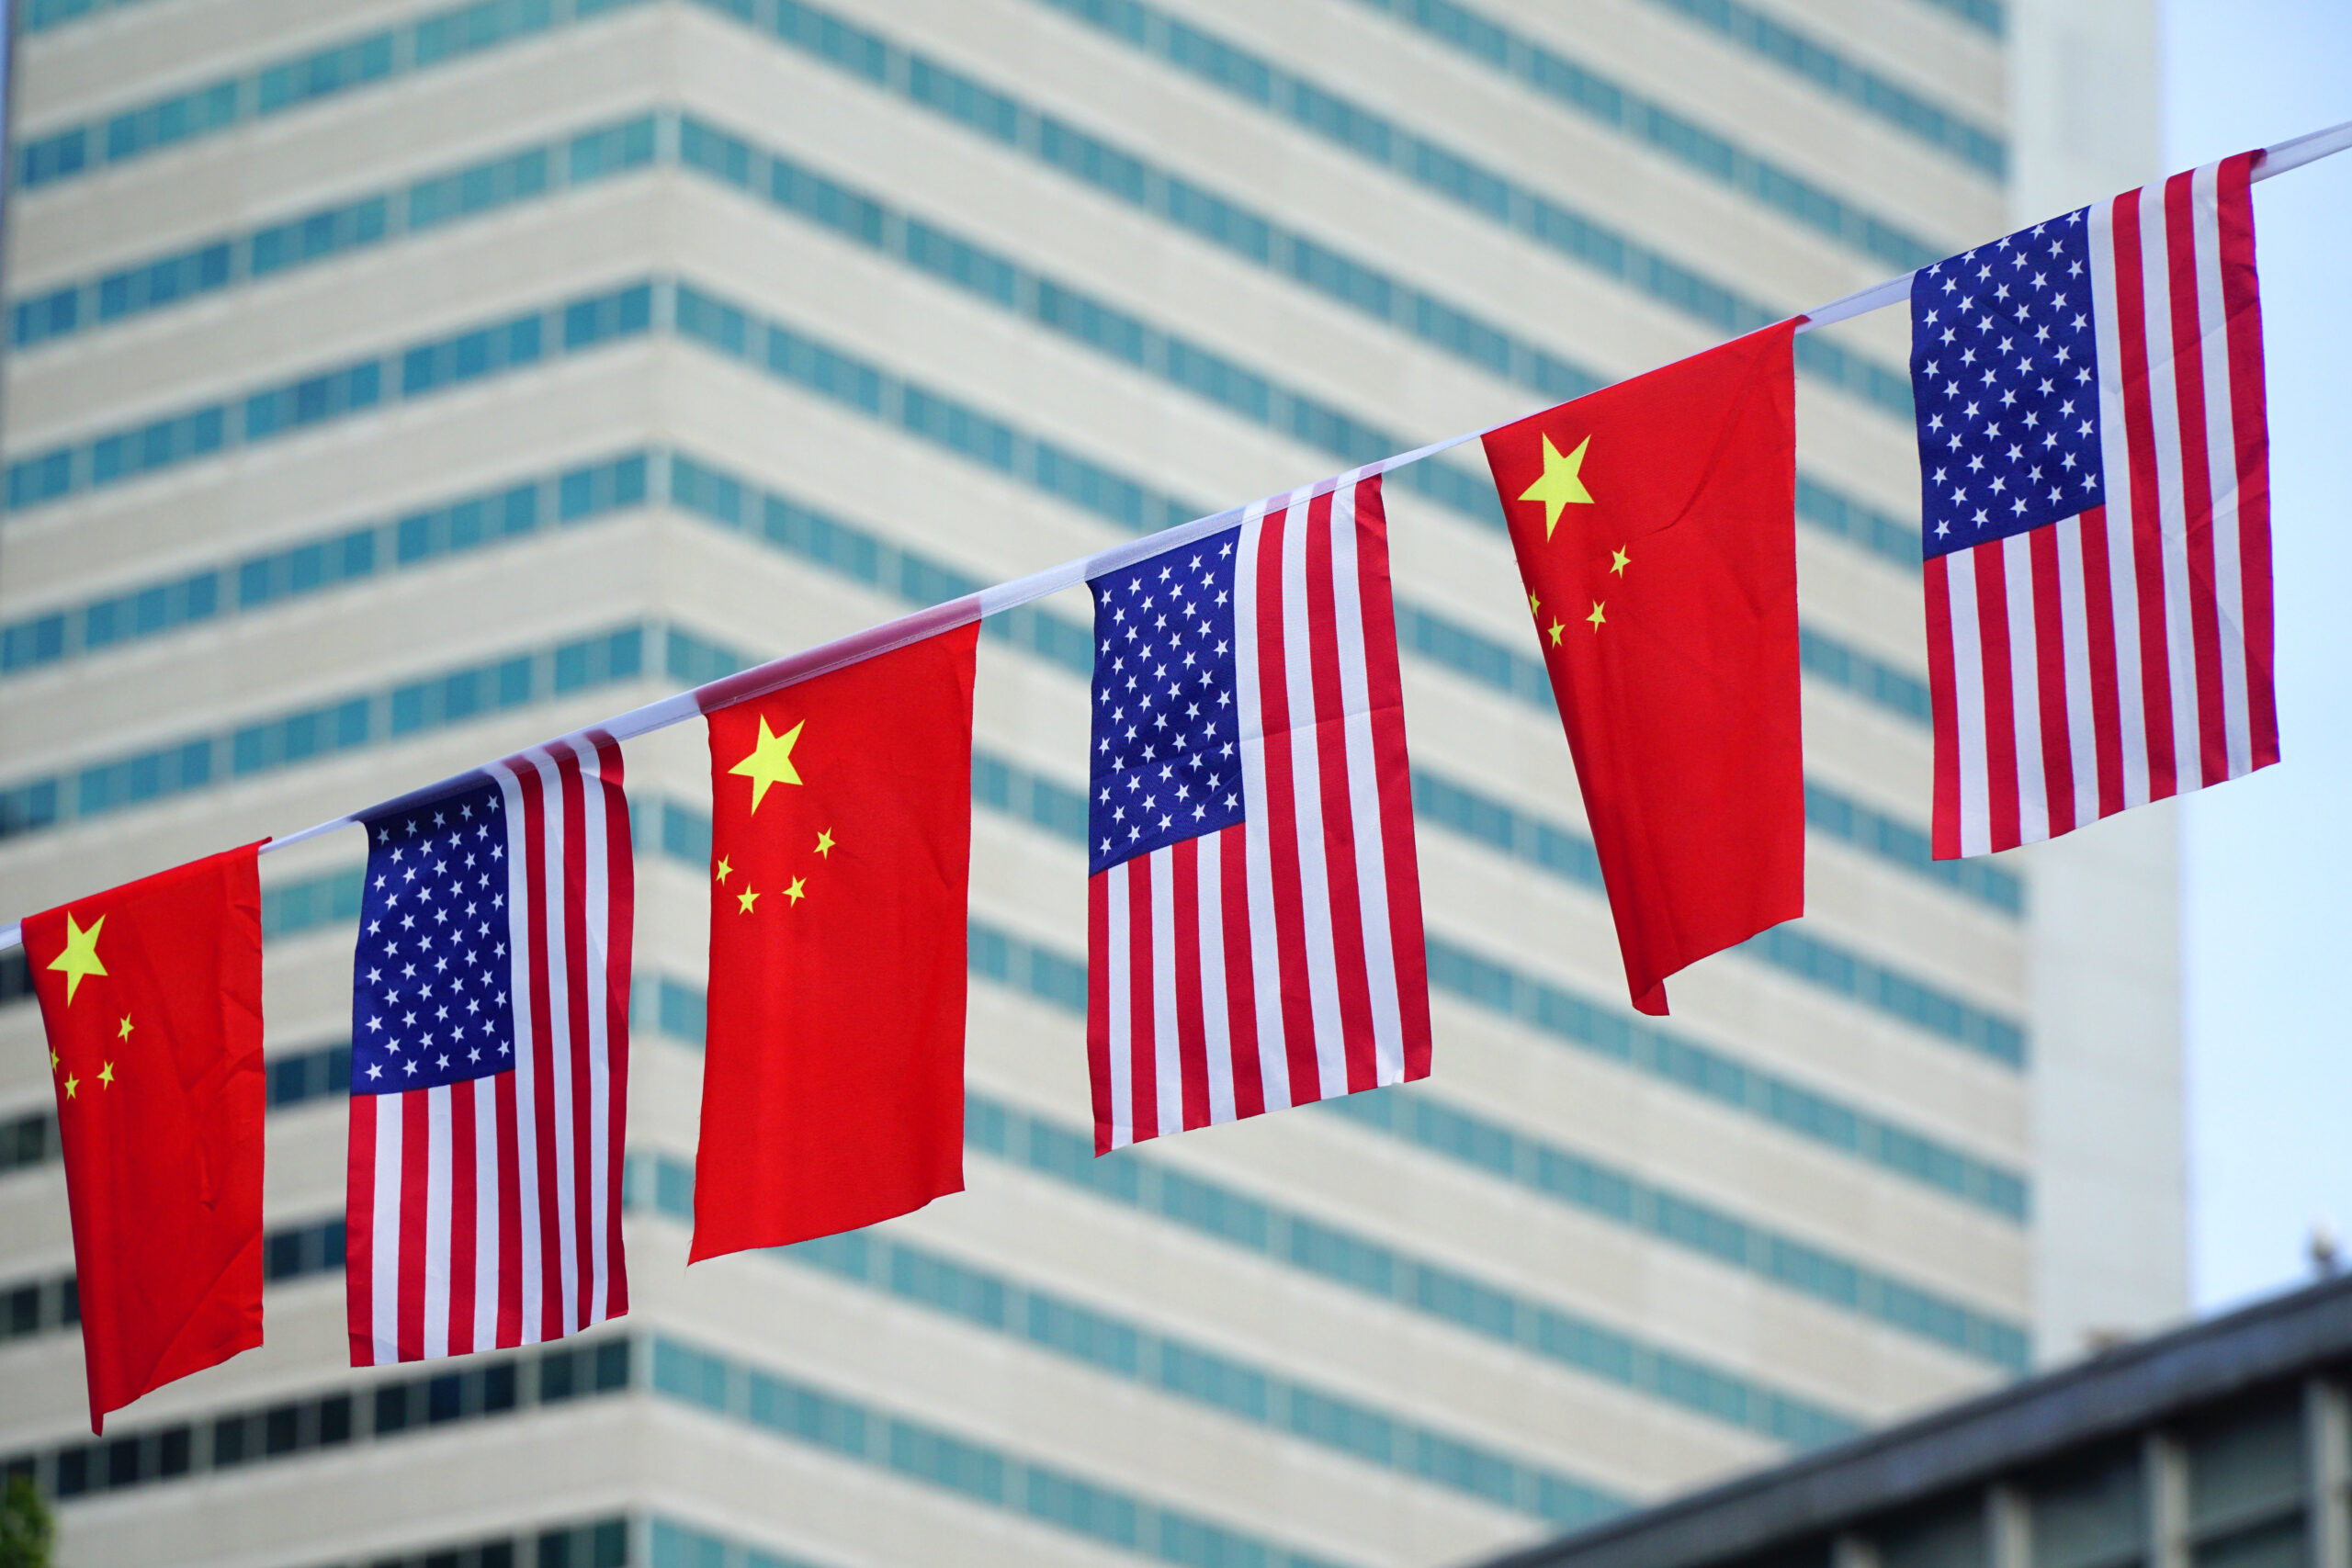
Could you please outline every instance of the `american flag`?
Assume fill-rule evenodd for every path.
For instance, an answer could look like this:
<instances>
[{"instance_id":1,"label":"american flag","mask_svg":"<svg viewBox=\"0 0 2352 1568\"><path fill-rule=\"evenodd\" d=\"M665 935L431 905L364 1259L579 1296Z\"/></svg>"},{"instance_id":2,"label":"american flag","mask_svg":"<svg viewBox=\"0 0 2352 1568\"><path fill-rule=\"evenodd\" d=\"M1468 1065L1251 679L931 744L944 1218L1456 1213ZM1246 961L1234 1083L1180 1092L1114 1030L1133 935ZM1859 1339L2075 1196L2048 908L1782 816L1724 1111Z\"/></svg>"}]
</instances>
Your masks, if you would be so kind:
<instances>
[{"instance_id":1,"label":"american flag","mask_svg":"<svg viewBox=\"0 0 2352 1568\"><path fill-rule=\"evenodd\" d=\"M619 747L602 738L533 751L492 765L446 793L364 819L370 844L356 960L346 1235L347 1318L354 1366L434 1358L557 1338L627 1312L627 1285L620 1224L633 885L629 822Z\"/></svg>"},{"instance_id":2,"label":"american flag","mask_svg":"<svg viewBox=\"0 0 2352 1568\"><path fill-rule=\"evenodd\" d=\"M1094 577L1096 642L1090 792L1089 1047L1099 1153L1159 1135L1427 1076L1430 1066L1427 979L1380 481L1373 476L1313 497L1252 506L1239 525Z\"/></svg>"},{"instance_id":3,"label":"american flag","mask_svg":"<svg viewBox=\"0 0 2352 1568\"><path fill-rule=\"evenodd\" d=\"M2238 776L2279 758L2273 692L2267 442L2249 176L2257 153L2226 159L2021 231L1919 271L1912 281L1913 373L1922 468L1928 654L1934 730L1934 852L1939 859L1983 853L2053 837L2124 808Z\"/></svg>"}]
</instances>

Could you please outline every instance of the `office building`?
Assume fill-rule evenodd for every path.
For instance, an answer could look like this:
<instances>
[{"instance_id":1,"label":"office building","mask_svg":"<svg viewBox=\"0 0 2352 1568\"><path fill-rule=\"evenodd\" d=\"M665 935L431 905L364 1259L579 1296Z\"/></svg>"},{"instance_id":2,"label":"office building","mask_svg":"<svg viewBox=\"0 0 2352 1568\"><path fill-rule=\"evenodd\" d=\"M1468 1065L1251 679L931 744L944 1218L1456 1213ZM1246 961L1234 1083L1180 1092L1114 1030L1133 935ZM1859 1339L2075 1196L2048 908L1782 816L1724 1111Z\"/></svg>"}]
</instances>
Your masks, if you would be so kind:
<instances>
[{"instance_id":1,"label":"office building","mask_svg":"<svg viewBox=\"0 0 2352 1568\"><path fill-rule=\"evenodd\" d=\"M349 810L740 665L1641 371L2153 173L2153 6L2133 0L1598 0L1568 10L1516 0L23 0L13 57L0 613L0 881L16 911ZM1996 1385L2185 1310L2172 817L2159 807L2031 853L1934 865L1905 332L1898 311L1801 338L1801 558L1812 913L1677 980L1670 1020L1631 1014L1571 772L1485 470L1470 448L1392 477L1389 509L1438 1041L1428 1082L1091 1158L1082 1037L1085 596L1009 615L982 639L974 776L968 1192L866 1235L684 1269L703 1013L708 761L694 726L630 745L638 867L628 1318L573 1345L382 1372L346 1369L340 1258L356 834L332 834L265 860L271 1071L267 1346L146 1398L89 1443L64 1281L73 1263L36 1009L0 1009L1 1289L10 1292L0 1444L58 1494L69 1561L305 1566L550 1537L662 1562L1434 1563L1525 1542Z\"/></svg>"}]
</instances>

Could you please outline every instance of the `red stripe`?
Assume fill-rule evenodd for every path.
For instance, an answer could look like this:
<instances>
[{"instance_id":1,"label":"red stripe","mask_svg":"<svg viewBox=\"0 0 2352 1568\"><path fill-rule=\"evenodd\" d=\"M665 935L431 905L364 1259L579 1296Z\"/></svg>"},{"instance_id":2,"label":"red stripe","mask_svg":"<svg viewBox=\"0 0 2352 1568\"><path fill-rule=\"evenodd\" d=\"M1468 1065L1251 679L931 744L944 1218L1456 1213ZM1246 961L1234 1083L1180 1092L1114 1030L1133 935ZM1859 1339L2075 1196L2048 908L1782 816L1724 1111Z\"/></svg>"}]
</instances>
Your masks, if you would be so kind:
<instances>
[{"instance_id":1,"label":"red stripe","mask_svg":"<svg viewBox=\"0 0 2352 1568\"><path fill-rule=\"evenodd\" d=\"M2100 505L2061 525L2079 529L2085 588L2085 631L2090 677L2090 699L2097 775L2098 816L2104 818L2125 808L2117 635L2112 592L2112 567L2108 549L2108 513Z\"/></svg>"},{"instance_id":2,"label":"red stripe","mask_svg":"<svg viewBox=\"0 0 2352 1568\"><path fill-rule=\"evenodd\" d=\"M634 884L632 841L622 752L617 743L600 736L596 745L606 814L607 944L605 975L608 1102L605 1181L607 1225L606 1316L622 1316L628 1312L628 1288L622 1224L622 1205L628 1068L628 1024L633 953Z\"/></svg>"},{"instance_id":3,"label":"red stripe","mask_svg":"<svg viewBox=\"0 0 2352 1568\"><path fill-rule=\"evenodd\" d=\"M1285 667L1284 608L1282 572L1283 539L1291 519L1285 513L1268 513L1261 522L1256 567L1257 643L1268 818L1261 827L1270 863L1278 973L1270 978L1277 986L1288 1082L1286 1103L1295 1105L1320 1099L1321 1090L1307 974L1295 783L1290 747L1291 715Z\"/></svg>"},{"instance_id":4,"label":"red stripe","mask_svg":"<svg viewBox=\"0 0 2352 1568\"><path fill-rule=\"evenodd\" d=\"M561 1337L560 1244L554 1154L555 1103L550 1066L552 1018L547 900L551 893L546 861L544 812L539 771L526 761L515 767L524 810L525 874L530 889L528 935L533 1102L529 1109L536 1133L535 1190L522 1196L538 1208L539 1257L525 1260L525 1267L537 1269L540 1282L540 1320L535 1330L541 1340Z\"/></svg>"},{"instance_id":5,"label":"red stripe","mask_svg":"<svg viewBox=\"0 0 2352 1568\"><path fill-rule=\"evenodd\" d=\"M401 1126L400 1182L401 1208L398 1244L396 1305L396 1340L399 1360L422 1359L424 1305L425 1242L430 1137L428 1090L404 1092L397 1097Z\"/></svg>"},{"instance_id":6,"label":"red stripe","mask_svg":"<svg viewBox=\"0 0 2352 1568\"><path fill-rule=\"evenodd\" d=\"M2199 317L2193 175L2181 173L2165 181L2165 200L2174 370L2182 477L2191 640L2199 726L2199 784L2216 783L2228 776L2227 744L2216 592L2211 479L2206 415L2202 327Z\"/></svg>"},{"instance_id":7,"label":"red stripe","mask_svg":"<svg viewBox=\"0 0 2352 1568\"><path fill-rule=\"evenodd\" d=\"M1237 825L1220 830L1216 836L1220 865L1221 918L1228 1028L1231 1043L1235 1109L1237 1118L1262 1114L1266 1108L1258 1042L1246 867L1247 827Z\"/></svg>"},{"instance_id":8,"label":"red stripe","mask_svg":"<svg viewBox=\"0 0 2352 1568\"><path fill-rule=\"evenodd\" d=\"M1408 1080L1427 1077L1430 1069L1431 1038L1423 925L1411 811L1411 789L1381 481L1376 476L1356 486L1356 548L1374 767L1379 796L1379 822L1404 1053L1404 1075Z\"/></svg>"},{"instance_id":9,"label":"red stripe","mask_svg":"<svg viewBox=\"0 0 2352 1568\"><path fill-rule=\"evenodd\" d=\"M1975 572L1977 630L1983 665L1984 715L1989 844L1993 852L2015 847L2020 842L2018 757L2017 750L2013 660L2008 633L2006 570L2002 540L1973 547L1968 553Z\"/></svg>"},{"instance_id":10,"label":"red stripe","mask_svg":"<svg viewBox=\"0 0 2352 1568\"><path fill-rule=\"evenodd\" d=\"M2263 344L2249 181L2256 154L2246 152L2222 161L2217 175L2221 266L2237 493L2242 606L2252 766L2259 767L2277 762L2280 757L2274 686L2274 621L2267 434Z\"/></svg>"},{"instance_id":11,"label":"red stripe","mask_svg":"<svg viewBox=\"0 0 2352 1568\"><path fill-rule=\"evenodd\" d=\"M2139 225L2140 190L2115 197L2112 228L2118 295L2116 321L2132 494L2132 530L2141 663L2141 692L2136 695L2143 709L2151 798L2162 798L2177 792L2161 544L2161 508L2153 424L2143 258Z\"/></svg>"},{"instance_id":12,"label":"red stripe","mask_svg":"<svg viewBox=\"0 0 2352 1568\"><path fill-rule=\"evenodd\" d=\"M519 1111L515 1072L509 1070L494 1076L498 1171L499 1248L498 1302L495 1343L502 1348L523 1344L522 1301L522 1203L519 1150Z\"/></svg>"},{"instance_id":13,"label":"red stripe","mask_svg":"<svg viewBox=\"0 0 2352 1568\"><path fill-rule=\"evenodd\" d=\"M1332 535L1332 497L1327 494L1311 501L1306 532L1305 623L1313 708L1306 719L1316 752L1320 797L1321 832L1348 1093L1378 1087L1378 1063L1372 1021L1362 895L1355 857L1355 829L1349 781L1345 704L1340 677Z\"/></svg>"},{"instance_id":14,"label":"red stripe","mask_svg":"<svg viewBox=\"0 0 2352 1568\"><path fill-rule=\"evenodd\" d=\"M1211 1122L1203 995L1199 887L1199 840L1186 839L1172 845L1171 866L1176 1024L1184 1128L1206 1127Z\"/></svg>"},{"instance_id":15,"label":"red stripe","mask_svg":"<svg viewBox=\"0 0 2352 1568\"><path fill-rule=\"evenodd\" d=\"M1933 737L1932 856L1938 860L1962 857L1959 785L1959 751L1953 628L1948 579L1950 556L1928 556L1923 569Z\"/></svg>"},{"instance_id":16,"label":"red stripe","mask_svg":"<svg viewBox=\"0 0 2352 1568\"><path fill-rule=\"evenodd\" d=\"M2050 838L2075 829L2075 775L2069 728L2069 705L2064 637L2062 585L2058 559L2058 529L2068 525L2063 522L2032 530L2027 536L2030 561L2041 742L2041 766Z\"/></svg>"},{"instance_id":17,"label":"red stripe","mask_svg":"<svg viewBox=\"0 0 2352 1568\"><path fill-rule=\"evenodd\" d=\"M1087 1045L1095 1127L1095 1152L1099 1156L1111 1151L1115 1111L1112 1099L1110 1059L1109 985L1115 960L1110 949L1108 920L1109 899L1108 882L1115 871L1108 870L1091 874L1088 880L1088 991Z\"/></svg>"},{"instance_id":18,"label":"red stripe","mask_svg":"<svg viewBox=\"0 0 2352 1568\"><path fill-rule=\"evenodd\" d=\"M571 1190L564 1195L573 1224L575 1292L566 1315L567 1333L588 1325L593 1301L594 1236L590 1229L593 1206L591 1071L593 1044L586 978L591 963L586 925L587 881L584 806L585 780L576 753L567 750L557 763L564 807L561 843L564 863L563 905L570 1044L569 1106L559 1106L559 1114L568 1114L571 1123Z\"/></svg>"},{"instance_id":19,"label":"red stripe","mask_svg":"<svg viewBox=\"0 0 2352 1568\"><path fill-rule=\"evenodd\" d=\"M345 1266L346 1277L346 1322L351 1364L356 1367L375 1365L372 1285L375 1220L376 1095L355 1094L350 1097L346 1163L346 1214L345 1229Z\"/></svg>"},{"instance_id":20,"label":"red stripe","mask_svg":"<svg viewBox=\"0 0 2352 1568\"><path fill-rule=\"evenodd\" d=\"M1157 1066L1155 1045L1153 926L1150 897L1151 856L1146 853L1128 861L1129 998L1131 1020L1130 1082L1132 1140L1138 1143L1158 1135Z\"/></svg>"},{"instance_id":21,"label":"red stripe","mask_svg":"<svg viewBox=\"0 0 2352 1568\"><path fill-rule=\"evenodd\" d=\"M451 1168L449 1247L449 1294L446 1332L448 1355L460 1355L473 1351L472 1336L475 1294L476 1179L477 1141L475 1121L476 1080L464 1080L450 1084Z\"/></svg>"}]
</instances>

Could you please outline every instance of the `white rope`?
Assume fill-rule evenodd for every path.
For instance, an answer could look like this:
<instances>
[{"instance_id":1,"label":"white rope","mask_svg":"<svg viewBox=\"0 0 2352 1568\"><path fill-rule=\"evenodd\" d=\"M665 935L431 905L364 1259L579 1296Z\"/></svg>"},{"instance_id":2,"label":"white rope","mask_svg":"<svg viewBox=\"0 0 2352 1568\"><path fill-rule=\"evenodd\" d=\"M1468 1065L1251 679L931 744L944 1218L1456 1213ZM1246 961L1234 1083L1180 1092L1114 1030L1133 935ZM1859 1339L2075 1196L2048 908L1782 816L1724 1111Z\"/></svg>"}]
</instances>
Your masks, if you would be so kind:
<instances>
[{"instance_id":1,"label":"white rope","mask_svg":"<svg viewBox=\"0 0 2352 1568\"><path fill-rule=\"evenodd\" d=\"M1034 602L1158 553L1238 524L1249 506L1237 506L944 603L658 700L530 748L546 750L576 740L625 740L805 681L978 619ZM1249 504L1304 501L1449 450L1525 416L1432 443ZM2265 149L2250 177L2258 182L2352 147L2352 120ZM1842 321L1907 299L1914 275L1907 272L1803 313L1795 331L1804 332ZM284 849L452 788L480 770L470 770L264 843L260 853ZM21 922L0 928L0 952L21 944Z\"/></svg>"}]
</instances>

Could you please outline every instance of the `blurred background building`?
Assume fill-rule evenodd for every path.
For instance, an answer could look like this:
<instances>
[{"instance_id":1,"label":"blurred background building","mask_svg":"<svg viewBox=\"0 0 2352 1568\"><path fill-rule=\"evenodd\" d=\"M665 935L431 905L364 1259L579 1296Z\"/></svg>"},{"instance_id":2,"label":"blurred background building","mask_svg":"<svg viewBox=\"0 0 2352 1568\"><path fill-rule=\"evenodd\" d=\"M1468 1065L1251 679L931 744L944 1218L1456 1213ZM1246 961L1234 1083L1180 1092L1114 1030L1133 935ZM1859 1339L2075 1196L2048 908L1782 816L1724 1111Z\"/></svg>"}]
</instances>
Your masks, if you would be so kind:
<instances>
[{"instance_id":1,"label":"blurred background building","mask_svg":"<svg viewBox=\"0 0 2352 1568\"><path fill-rule=\"evenodd\" d=\"M1200 513L1583 392L2150 175L2155 156L2154 0L25 0L12 49L0 623L0 883L10 915L355 807L676 687ZM1393 476L1390 506L1439 1043L1429 1082L1091 1158L1082 1041L1086 602L1073 594L994 624L983 643L976 754L968 1193L864 1235L684 1269L699 1081L707 828L703 737L684 727L630 748L640 874L627 1320L571 1344L380 1372L345 1369L340 1231L356 837L333 836L266 861L271 1069L268 1345L86 1430L51 1091L20 959L0 972L0 1456L52 1493L71 1563L565 1562L1413 1564L1527 1542L2007 1381L2186 1311L2174 821L2159 807L2030 852L1949 866L1928 860L1928 742L1905 322L1899 310L1802 339L1800 511L1812 914L1678 980L1671 1021L1631 1014L1566 756L1484 468L1462 453Z\"/></svg>"}]
</instances>

